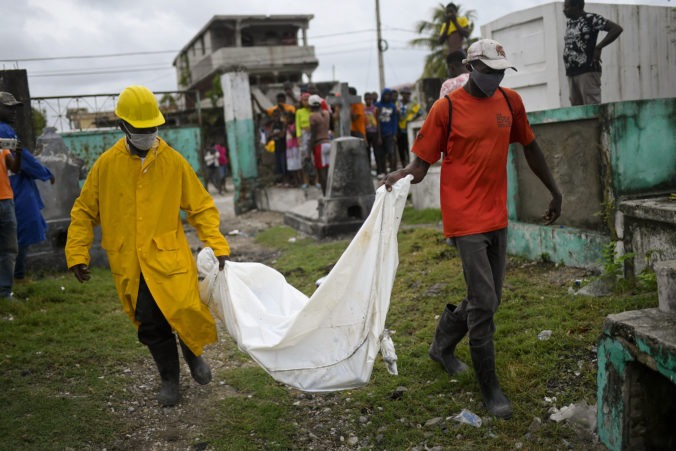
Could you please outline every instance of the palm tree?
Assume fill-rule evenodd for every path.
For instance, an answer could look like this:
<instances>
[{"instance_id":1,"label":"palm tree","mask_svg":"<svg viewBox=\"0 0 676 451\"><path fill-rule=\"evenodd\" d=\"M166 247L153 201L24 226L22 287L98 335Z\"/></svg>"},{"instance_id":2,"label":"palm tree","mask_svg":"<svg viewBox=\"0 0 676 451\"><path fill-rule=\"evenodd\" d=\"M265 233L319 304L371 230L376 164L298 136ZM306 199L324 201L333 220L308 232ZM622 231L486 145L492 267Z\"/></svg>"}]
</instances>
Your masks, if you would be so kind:
<instances>
[{"instance_id":1,"label":"palm tree","mask_svg":"<svg viewBox=\"0 0 676 451\"><path fill-rule=\"evenodd\" d=\"M445 5L440 3L439 6L434 8L431 21L422 20L417 23L415 27L418 33L425 36L414 39L408 43L413 46L424 47L430 48L430 52L425 59L425 64L422 78L432 77L439 78L447 78L447 72L445 59L446 57L446 43L439 44L439 37L441 29L446 19L446 12ZM476 17L476 10L469 10L463 11L459 4L457 17L467 17L469 24L470 37L474 29L474 20ZM469 38L465 40L465 48L466 48L479 38Z\"/></svg>"}]
</instances>

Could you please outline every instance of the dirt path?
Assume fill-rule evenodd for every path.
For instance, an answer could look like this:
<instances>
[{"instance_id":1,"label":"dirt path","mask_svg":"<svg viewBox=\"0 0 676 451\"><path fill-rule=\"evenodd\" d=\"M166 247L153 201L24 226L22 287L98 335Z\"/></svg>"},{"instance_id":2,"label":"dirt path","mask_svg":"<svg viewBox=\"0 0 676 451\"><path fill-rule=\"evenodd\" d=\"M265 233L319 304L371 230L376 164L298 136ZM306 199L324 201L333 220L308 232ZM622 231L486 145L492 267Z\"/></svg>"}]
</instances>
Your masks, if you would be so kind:
<instances>
[{"instance_id":1,"label":"dirt path","mask_svg":"<svg viewBox=\"0 0 676 451\"><path fill-rule=\"evenodd\" d=\"M156 397L160 382L156 367L149 354L147 358L133 367L120 369L121 374L129 380L125 389L130 395L128 400L112 400L107 407L125 418L128 428L113 444L113 449L134 450L196 450L209 448L206 443L200 443L202 417L214 403L229 397L249 395L240 393L218 377L220 370L235 366L254 365L254 362L240 363L228 358L237 347L222 325L217 321L219 341L206 347L203 354L211 367L214 378L210 384L201 386L192 380L187 366L181 356L181 401L178 406L171 408L159 408ZM232 191L222 196L213 193L215 203L221 214L221 230L230 243L233 261L248 261L269 262L275 258L276 251L256 244L254 238L259 232L283 223L283 215L275 212L254 211L237 216L233 212ZM194 228L186 224L186 235L194 253L203 246ZM240 233L230 235L234 230Z\"/></svg>"},{"instance_id":2,"label":"dirt path","mask_svg":"<svg viewBox=\"0 0 676 451\"><path fill-rule=\"evenodd\" d=\"M112 445L112 449L131 450L195 450L214 449L203 441L203 418L217 402L230 397L256 396L255 393L240 393L219 376L220 370L256 364L250 361L243 363L231 358L236 349L236 345L224 329L223 325L217 322L219 341L206 347L204 355L211 367L214 378L210 384L202 387L192 380L187 366L181 358L181 401L178 406L171 408L158 407L156 396L160 383L156 368L150 356L132 367L119 369L120 373L129 381L124 390L130 395L123 400L111 399L108 408L123 418L128 427ZM222 215L222 231L226 236L232 249L232 256L234 261L254 261L269 263L277 257L278 251L257 245L253 237L261 231L283 223L283 215L279 213L254 211L235 217L232 207L232 194L224 196L215 196L215 202ZM294 404L306 411L307 422L299 426L299 447L307 449L344 449L355 448L347 443L351 437L341 437L341 431L350 429L346 419L334 417L331 412L338 401L334 394L310 395L290 389L297 400ZM563 285L571 280L588 276L588 271L550 265L544 271L538 270L544 282ZM194 251L202 246L194 229L187 225L186 232L190 244ZM520 265L535 268L539 265L534 262Z\"/></svg>"}]
</instances>

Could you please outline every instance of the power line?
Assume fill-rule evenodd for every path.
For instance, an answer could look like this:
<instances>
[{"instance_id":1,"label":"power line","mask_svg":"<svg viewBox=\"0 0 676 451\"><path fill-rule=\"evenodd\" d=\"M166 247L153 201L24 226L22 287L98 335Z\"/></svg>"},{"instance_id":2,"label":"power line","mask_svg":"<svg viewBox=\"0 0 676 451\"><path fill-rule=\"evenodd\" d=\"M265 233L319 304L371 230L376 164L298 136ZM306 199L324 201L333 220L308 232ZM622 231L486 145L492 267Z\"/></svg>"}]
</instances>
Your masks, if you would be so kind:
<instances>
[{"instance_id":1,"label":"power line","mask_svg":"<svg viewBox=\"0 0 676 451\"><path fill-rule=\"evenodd\" d=\"M86 75L94 75L107 74L118 73L135 72L154 71L174 69L173 67L168 67L160 68L156 68L138 69L127 69L117 70L101 71L79 72L53 73L47 73L34 75L28 74L30 78L47 77L77 76Z\"/></svg>"},{"instance_id":2,"label":"power line","mask_svg":"<svg viewBox=\"0 0 676 451\"><path fill-rule=\"evenodd\" d=\"M42 61L58 60L77 59L89 59L102 58L126 56L147 55L169 53L178 53L178 50L160 50L158 51L130 52L124 53L89 55L68 56L50 57L21 58L9 59L0 59L0 62L19 62Z\"/></svg>"},{"instance_id":3,"label":"power line","mask_svg":"<svg viewBox=\"0 0 676 451\"><path fill-rule=\"evenodd\" d=\"M160 50L156 51L130 52L108 54L88 55L61 56L53 57L16 58L0 59L0 62L20 62L43 61L79 59L90 59L114 57L158 54L175 53L179 53L181 50ZM308 36L308 39L318 39L338 36L372 32L376 29L363 29L361 30L348 31L314 36Z\"/></svg>"}]
</instances>

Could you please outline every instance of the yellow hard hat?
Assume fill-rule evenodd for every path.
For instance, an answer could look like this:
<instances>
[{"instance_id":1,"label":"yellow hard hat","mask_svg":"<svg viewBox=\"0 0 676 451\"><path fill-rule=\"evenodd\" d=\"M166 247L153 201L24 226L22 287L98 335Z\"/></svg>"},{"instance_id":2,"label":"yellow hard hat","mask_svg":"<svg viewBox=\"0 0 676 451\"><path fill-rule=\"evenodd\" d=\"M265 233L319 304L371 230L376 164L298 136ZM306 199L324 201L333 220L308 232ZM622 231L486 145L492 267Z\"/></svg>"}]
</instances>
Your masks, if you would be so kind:
<instances>
[{"instance_id":1,"label":"yellow hard hat","mask_svg":"<svg viewBox=\"0 0 676 451\"><path fill-rule=\"evenodd\" d=\"M146 128L155 127L164 124L165 120L158 107L157 101L153 93L144 86L137 85L133 85L124 89L118 98L115 114L121 119L127 122L135 128Z\"/></svg>"}]
</instances>

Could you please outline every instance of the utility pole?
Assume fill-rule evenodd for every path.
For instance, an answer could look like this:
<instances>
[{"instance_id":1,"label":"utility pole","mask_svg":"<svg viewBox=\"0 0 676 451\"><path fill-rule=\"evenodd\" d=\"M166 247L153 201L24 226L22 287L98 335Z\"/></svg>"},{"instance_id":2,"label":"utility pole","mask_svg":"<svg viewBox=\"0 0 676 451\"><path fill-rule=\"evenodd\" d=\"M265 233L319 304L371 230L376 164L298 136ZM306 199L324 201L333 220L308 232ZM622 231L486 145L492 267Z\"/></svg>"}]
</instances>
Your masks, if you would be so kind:
<instances>
[{"instance_id":1,"label":"utility pole","mask_svg":"<svg viewBox=\"0 0 676 451\"><path fill-rule=\"evenodd\" d=\"M375 0L376 8L377 34L378 59L379 73L379 78L380 92L382 92L385 87L385 80L384 69L383 54L387 47L383 48L384 41L382 40L381 31L379 0Z\"/></svg>"}]
</instances>

